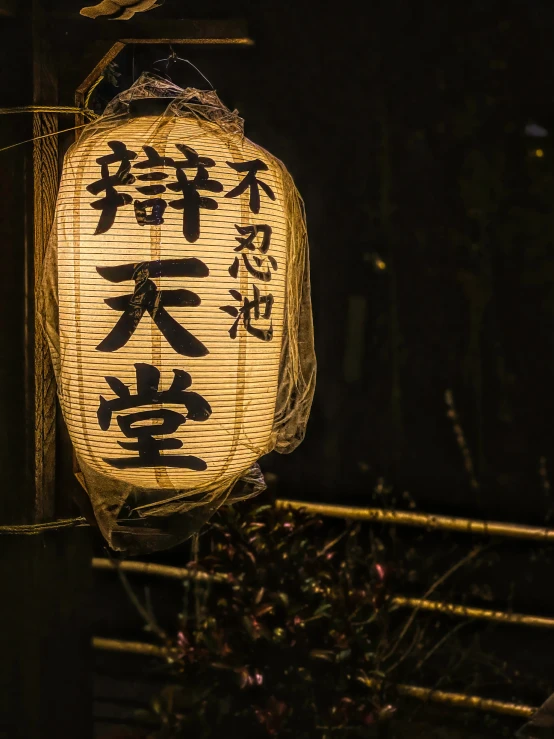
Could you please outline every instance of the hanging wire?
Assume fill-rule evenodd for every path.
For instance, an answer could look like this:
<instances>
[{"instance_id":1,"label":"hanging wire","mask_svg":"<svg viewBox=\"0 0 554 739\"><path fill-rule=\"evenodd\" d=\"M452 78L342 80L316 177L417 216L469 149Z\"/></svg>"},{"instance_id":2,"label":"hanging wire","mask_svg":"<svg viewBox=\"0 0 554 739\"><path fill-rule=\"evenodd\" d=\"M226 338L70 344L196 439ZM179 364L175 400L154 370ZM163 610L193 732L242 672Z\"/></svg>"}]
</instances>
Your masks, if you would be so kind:
<instances>
[{"instance_id":1,"label":"hanging wire","mask_svg":"<svg viewBox=\"0 0 554 739\"><path fill-rule=\"evenodd\" d=\"M2 148L0 148L0 153L27 143L30 143L42 139L50 137L59 135L59 134L83 128L90 124L87 123L76 126L60 130L50 133L31 138L23 141L18 142Z\"/></svg>"},{"instance_id":2,"label":"hanging wire","mask_svg":"<svg viewBox=\"0 0 554 739\"><path fill-rule=\"evenodd\" d=\"M90 88L86 96L84 103L84 107L88 110L91 97L95 90L98 86L104 79L104 75L102 73Z\"/></svg>"},{"instance_id":3,"label":"hanging wire","mask_svg":"<svg viewBox=\"0 0 554 739\"><path fill-rule=\"evenodd\" d=\"M161 62L165 62L165 76L171 81L173 81L169 75L168 72L170 64L174 64L178 62L182 62L191 66L208 84L213 91L215 89L210 81L190 60L179 57L170 44L170 53L168 57L157 60L153 64L154 67Z\"/></svg>"}]
</instances>

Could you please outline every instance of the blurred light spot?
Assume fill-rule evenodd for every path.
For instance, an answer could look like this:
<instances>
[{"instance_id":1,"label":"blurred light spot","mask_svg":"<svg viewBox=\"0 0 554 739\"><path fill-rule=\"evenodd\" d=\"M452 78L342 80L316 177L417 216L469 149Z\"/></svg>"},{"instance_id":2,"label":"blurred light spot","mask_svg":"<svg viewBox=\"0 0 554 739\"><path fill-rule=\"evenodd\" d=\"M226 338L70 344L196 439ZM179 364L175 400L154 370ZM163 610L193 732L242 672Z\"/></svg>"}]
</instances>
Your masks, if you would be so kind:
<instances>
[{"instance_id":1,"label":"blurred light spot","mask_svg":"<svg viewBox=\"0 0 554 739\"><path fill-rule=\"evenodd\" d=\"M540 158L542 158L544 155L544 151L541 149L536 149L534 152L535 157Z\"/></svg>"},{"instance_id":2,"label":"blurred light spot","mask_svg":"<svg viewBox=\"0 0 554 739\"><path fill-rule=\"evenodd\" d=\"M363 257L364 261L371 263L374 269L378 271L384 271L387 267L386 262L382 259L378 253L372 252L374 253L365 253Z\"/></svg>"},{"instance_id":3,"label":"blurred light spot","mask_svg":"<svg viewBox=\"0 0 554 739\"><path fill-rule=\"evenodd\" d=\"M544 137L548 136L548 131L543 127L535 123L531 123L525 126L525 135L533 137Z\"/></svg>"}]
</instances>

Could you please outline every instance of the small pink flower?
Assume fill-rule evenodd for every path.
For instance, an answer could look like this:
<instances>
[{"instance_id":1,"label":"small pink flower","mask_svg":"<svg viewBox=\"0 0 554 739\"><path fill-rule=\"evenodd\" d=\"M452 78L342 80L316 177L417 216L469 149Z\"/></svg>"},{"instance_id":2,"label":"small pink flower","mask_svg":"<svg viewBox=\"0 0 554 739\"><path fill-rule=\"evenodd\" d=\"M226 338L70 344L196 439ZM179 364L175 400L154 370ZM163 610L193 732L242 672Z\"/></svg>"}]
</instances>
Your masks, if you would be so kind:
<instances>
[{"instance_id":1,"label":"small pink flower","mask_svg":"<svg viewBox=\"0 0 554 739\"><path fill-rule=\"evenodd\" d=\"M381 564L375 564L375 569L382 583L385 579L385 570Z\"/></svg>"}]
</instances>

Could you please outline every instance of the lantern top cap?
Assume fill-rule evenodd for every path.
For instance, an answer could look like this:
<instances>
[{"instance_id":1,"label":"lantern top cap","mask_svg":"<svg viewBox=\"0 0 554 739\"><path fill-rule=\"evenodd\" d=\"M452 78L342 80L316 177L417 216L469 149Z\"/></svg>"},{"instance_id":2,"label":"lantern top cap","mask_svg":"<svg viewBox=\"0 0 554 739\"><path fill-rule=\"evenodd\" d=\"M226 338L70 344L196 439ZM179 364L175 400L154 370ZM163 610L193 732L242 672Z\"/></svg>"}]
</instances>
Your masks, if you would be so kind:
<instances>
[{"instance_id":1,"label":"lantern top cap","mask_svg":"<svg viewBox=\"0 0 554 739\"><path fill-rule=\"evenodd\" d=\"M102 116L89 125L83 132L84 137L96 131L99 126L104 127L108 119L126 117L153 116L194 117L216 123L226 134L244 136L244 122L236 110L232 111L223 104L214 90L201 90L194 88L181 88L171 81L150 73L143 73L132 86L118 95L108 103Z\"/></svg>"}]
</instances>

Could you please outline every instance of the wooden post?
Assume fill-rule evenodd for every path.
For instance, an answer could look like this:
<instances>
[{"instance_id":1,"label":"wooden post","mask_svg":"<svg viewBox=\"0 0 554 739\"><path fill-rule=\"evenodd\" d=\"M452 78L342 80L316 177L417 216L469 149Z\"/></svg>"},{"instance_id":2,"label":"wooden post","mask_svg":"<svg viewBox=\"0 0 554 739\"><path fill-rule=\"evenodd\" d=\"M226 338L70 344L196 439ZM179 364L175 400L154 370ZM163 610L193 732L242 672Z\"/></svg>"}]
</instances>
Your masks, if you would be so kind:
<instances>
[{"instance_id":1,"label":"wooden post","mask_svg":"<svg viewBox=\"0 0 554 739\"><path fill-rule=\"evenodd\" d=\"M42 334L40 282L48 236L53 217L58 180L58 140L53 136L0 153L0 520L0 524L29 524L77 514L68 492L77 485L71 473L71 447L59 412L56 417L55 386L46 343ZM0 536L0 739L88 739L92 738L91 633L88 622L91 572L90 530L82 528L30 536L20 535ZM136 20L121 25L106 19L95 21L79 16L79 4L71 0L0 0L0 85L3 107L57 104L71 105L76 94L81 103L98 66L127 43L160 43L250 45L241 21L188 21L176 18ZM0 115L0 148L57 130L57 114Z\"/></svg>"},{"instance_id":2,"label":"wooden post","mask_svg":"<svg viewBox=\"0 0 554 739\"><path fill-rule=\"evenodd\" d=\"M40 283L44 253L53 216L58 176L57 138L53 137L0 153L0 226L2 259L0 273L0 334L3 344L0 354L0 524L34 523L55 518L67 505L55 484L55 389L47 348L40 326ZM91 637L87 622L91 556L88 529L79 529L28 536L22 535L0 536L0 739L87 739L92 736ZM19 2L15 17L0 20L0 87L3 92L3 107L57 103L57 71L50 52L39 2ZM0 147L56 130L56 115L21 114L0 116Z\"/></svg>"}]
</instances>

